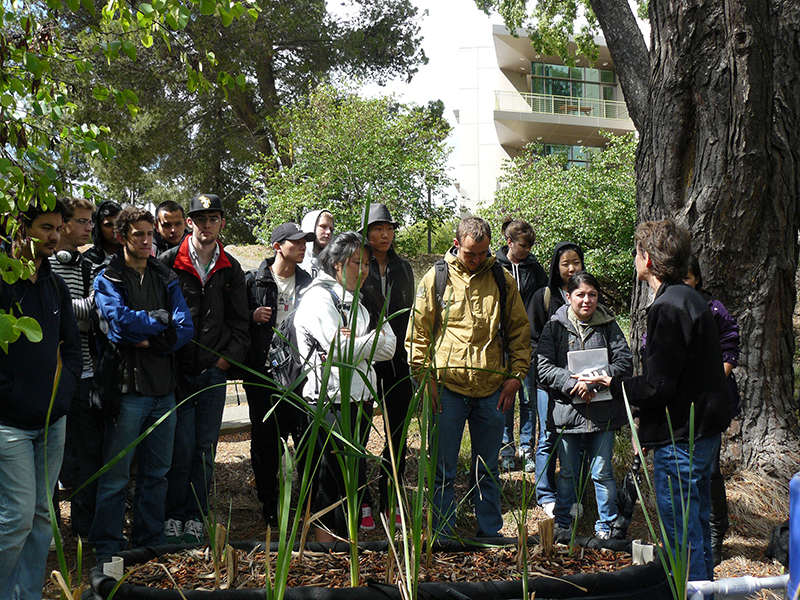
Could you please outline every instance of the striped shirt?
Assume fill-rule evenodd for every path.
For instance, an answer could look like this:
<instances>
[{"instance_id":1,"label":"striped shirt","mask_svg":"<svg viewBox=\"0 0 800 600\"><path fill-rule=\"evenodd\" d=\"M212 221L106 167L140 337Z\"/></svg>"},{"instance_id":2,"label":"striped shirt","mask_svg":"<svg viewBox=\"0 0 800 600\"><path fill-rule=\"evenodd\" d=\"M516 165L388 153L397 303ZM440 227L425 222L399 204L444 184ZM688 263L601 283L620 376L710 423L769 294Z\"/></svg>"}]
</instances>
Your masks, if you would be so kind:
<instances>
[{"instance_id":1,"label":"striped shirt","mask_svg":"<svg viewBox=\"0 0 800 600\"><path fill-rule=\"evenodd\" d=\"M92 361L89 346L89 332L91 325L91 312L95 307L94 298L93 280L89 282L89 297L84 297L85 293L82 263L84 257L80 256L73 264L66 264L59 262L55 254L50 259L52 270L64 279L70 291L73 309L81 336L81 346L83 361L83 367L82 378L93 377Z\"/></svg>"}]
</instances>

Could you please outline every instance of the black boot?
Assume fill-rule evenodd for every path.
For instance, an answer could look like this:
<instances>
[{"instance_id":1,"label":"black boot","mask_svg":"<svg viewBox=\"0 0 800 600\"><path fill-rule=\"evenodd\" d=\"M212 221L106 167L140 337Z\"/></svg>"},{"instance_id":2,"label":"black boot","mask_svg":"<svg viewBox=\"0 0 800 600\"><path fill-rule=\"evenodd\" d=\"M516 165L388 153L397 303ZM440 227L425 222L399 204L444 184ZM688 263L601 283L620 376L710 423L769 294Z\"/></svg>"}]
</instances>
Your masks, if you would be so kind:
<instances>
[{"instance_id":1,"label":"black boot","mask_svg":"<svg viewBox=\"0 0 800 600\"><path fill-rule=\"evenodd\" d=\"M720 564L721 560L723 541L729 527L729 523L727 501L724 481L724 477L720 476L712 479L710 483L711 499L710 523L712 552L715 566Z\"/></svg>"}]
</instances>

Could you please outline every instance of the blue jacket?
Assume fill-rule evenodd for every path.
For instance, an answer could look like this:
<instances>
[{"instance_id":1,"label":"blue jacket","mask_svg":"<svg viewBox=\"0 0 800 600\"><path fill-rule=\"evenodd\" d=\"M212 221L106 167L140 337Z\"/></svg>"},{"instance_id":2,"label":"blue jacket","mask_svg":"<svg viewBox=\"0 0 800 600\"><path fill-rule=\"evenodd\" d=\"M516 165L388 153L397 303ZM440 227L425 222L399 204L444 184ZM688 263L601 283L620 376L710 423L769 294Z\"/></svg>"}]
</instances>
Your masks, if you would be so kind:
<instances>
[{"instance_id":1,"label":"blue jacket","mask_svg":"<svg viewBox=\"0 0 800 600\"><path fill-rule=\"evenodd\" d=\"M62 371L50 418L52 424L67 413L82 370L82 359L79 334L68 287L62 278L52 273L49 259L41 262L36 281L20 280L12 284L3 282L0 291L0 308L16 317L24 316L34 318L41 326L43 337L39 343L32 343L24 334L8 346L8 353L0 351L0 423L20 429L35 430L44 428L52 396L59 352L62 360ZM23 311L21 315L18 309L17 302Z\"/></svg>"},{"instance_id":2,"label":"blue jacket","mask_svg":"<svg viewBox=\"0 0 800 600\"><path fill-rule=\"evenodd\" d=\"M162 263L153 257L148 258L147 269L154 269L166 286L170 306L166 307L171 316L171 325L166 325L149 315L147 311L131 309L127 306L128 296L122 273L125 265L123 256L120 254L113 257L107 268L100 272L94 282L96 303L104 320L108 325L107 338L124 346L130 346L151 338L163 332L170 326L174 327L178 338L168 353L173 353L191 341L194 331L191 315L180 288L176 274Z\"/></svg>"}]
</instances>

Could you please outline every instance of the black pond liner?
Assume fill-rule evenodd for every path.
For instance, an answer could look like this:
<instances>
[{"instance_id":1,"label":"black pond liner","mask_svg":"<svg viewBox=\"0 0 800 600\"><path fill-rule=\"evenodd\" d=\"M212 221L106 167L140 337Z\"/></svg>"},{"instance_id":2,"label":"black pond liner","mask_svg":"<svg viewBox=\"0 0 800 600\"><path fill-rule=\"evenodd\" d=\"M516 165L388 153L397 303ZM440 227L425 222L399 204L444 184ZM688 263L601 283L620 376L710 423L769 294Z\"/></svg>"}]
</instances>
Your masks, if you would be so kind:
<instances>
[{"instance_id":1,"label":"black pond liner","mask_svg":"<svg viewBox=\"0 0 800 600\"><path fill-rule=\"evenodd\" d=\"M579 598L585 600L668 600L672 599L664 568L659 560L655 560L647 565L631 566L612 573L577 574L558 578L537 577L529 580L529 593L534 593L537 600ZM422 600L507 600L522 599L523 593L521 580L507 581L465 582L425 582L418 585L418 597ZM179 590L160 589L123 583L114 595L115 600L262 600L266 597L264 589L220 590ZM285 594L286 600L402 600L398 587L370 580L365 586L352 588L288 587ZM479 551L483 548L501 546L516 546L517 538L477 538L462 540L438 540L432 550L456 553ZM161 555L197 547L191 544L146 547L120 553L126 567L146 562ZM82 600L107 599L117 581L103 574L102 564L97 564L91 571L91 588L84 593ZM631 542L626 540L599 540L595 538L576 537L576 545L630 552ZM339 542L335 543L308 543L305 549L315 552L349 552L349 544ZM362 550L379 552L387 550L388 540L358 543ZM261 542L233 542L230 546L248 552L265 547ZM271 543L271 552L278 552L278 543ZM539 543L535 536L529 536L529 544ZM569 542L559 537L557 541Z\"/></svg>"}]
</instances>

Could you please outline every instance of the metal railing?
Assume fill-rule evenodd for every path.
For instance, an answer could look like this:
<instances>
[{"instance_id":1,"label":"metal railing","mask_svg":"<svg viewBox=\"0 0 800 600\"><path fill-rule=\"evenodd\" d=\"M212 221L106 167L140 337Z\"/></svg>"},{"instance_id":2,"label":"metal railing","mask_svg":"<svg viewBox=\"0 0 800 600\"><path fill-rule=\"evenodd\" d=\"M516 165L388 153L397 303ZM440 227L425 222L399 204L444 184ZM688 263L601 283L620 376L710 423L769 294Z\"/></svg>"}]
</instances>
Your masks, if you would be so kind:
<instances>
[{"instance_id":1,"label":"metal railing","mask_svg":"<svg viewBox=\"0 0 800 600\"><path fill-rule=\"evenodd\" d=\"M513 92L495 91L495 109L499 111L535 113L561 115L569 115L592 118L600 118L622 120L630 120L627 107L624 102L584 98Z\"/></svg>"}]
</instances>

